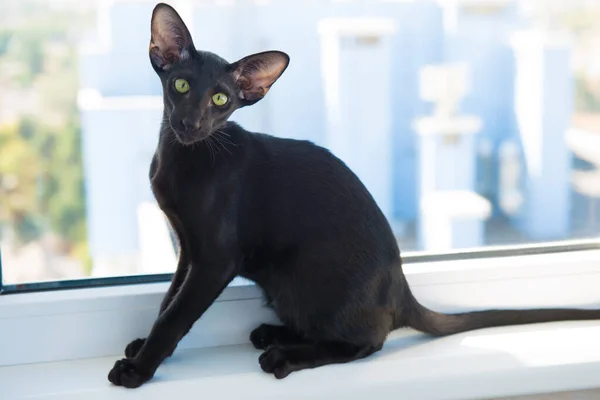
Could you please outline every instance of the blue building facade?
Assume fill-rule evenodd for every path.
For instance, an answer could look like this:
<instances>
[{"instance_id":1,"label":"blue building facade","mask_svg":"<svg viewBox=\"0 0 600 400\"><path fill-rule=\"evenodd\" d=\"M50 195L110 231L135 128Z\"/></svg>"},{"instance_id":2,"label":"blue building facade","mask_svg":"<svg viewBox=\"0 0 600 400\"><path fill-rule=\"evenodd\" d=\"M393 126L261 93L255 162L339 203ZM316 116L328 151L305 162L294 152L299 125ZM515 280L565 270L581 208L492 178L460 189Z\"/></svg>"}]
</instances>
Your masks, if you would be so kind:
<instances>
[{"instance_id":1,"label":"blue building facade","mask_svg":"<svg viewBox=\"0 0 600 400\"><path fill-rule=\"evenodd\" d=\"M516 214L507 216L515 227L533 240L568 237L570 212L568 175L571 167L564 137L572 110L571 75L566 67L570 56L568 47L531 39L527 51L518 50L511 41L512 34L526 25L519 15L516 1L495 2L495 7L478 7L469 2L444 7L434 0L388 2L366 1L285 0L266 2L240 0L231 2L183 2L178 8L191 29L197 48L215 52L232 61L251 53L271 49L282 49L292 56L290 67L264 100L252 107L238 111L233 118L249 129L284 137L307 139L327 146L329 125L322 57L322 37L317 28L324 19L385 19L393 22L395 30L384 42L389 59L387 98L381 99L389 108L384 135L390 147L389 173L389 218L401 224L418 223L422 162L418 136L412 126L417 118L431 114L434 106L419 96L419 74L425 66L456 62L467 63L470 71L470 91L460 104L459 112L477 116L483 123L470 156L476 157L473 167L477 190L491 202L493 217L505 216L499 201L500 146L507 141L517 143L523 172L519 182L525 201ZM154 1L116 1L99 7L99 23L95 36L82 42L80 54L80 78L82 94L80 104L83 126L90 245L93 259L137 251L135 226L120 238L110 234L109 226L136 217L136 203L151 200L145 172L156 142L160 117L161 88L148 60L149 22ZM105 145L112 135L140 143L139 157L114 153L112 163L135 173L123 174L100 167L108 162L94 150ZM113 202L104 200L110 179L119 183L123 190ZM375 167L360 175L368 185L378 186L381 175ZM133 132L123 127L123 118L146 121ZM545 168L542 177L531 168L533 158ZM545 78L533 83L522 77L538 73ZM346 64L344 73L361 74ZM369 126L367 111L358 116ZM543 201L546 196L556 196L555 202ZM487 147L486 158L480 157L482 147ZM351 101L364 102L369 99L358 98ZM518 96L530 92L530 98Z\"/></svg>"}]
</instances>

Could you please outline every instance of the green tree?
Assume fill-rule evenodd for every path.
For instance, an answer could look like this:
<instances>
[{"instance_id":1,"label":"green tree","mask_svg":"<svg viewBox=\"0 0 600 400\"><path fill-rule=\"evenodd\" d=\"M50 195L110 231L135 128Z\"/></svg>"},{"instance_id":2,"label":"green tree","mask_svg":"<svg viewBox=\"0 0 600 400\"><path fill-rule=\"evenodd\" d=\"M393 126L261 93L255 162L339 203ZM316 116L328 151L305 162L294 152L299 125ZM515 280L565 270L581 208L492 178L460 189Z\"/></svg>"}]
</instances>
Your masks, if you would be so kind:
<instances>
[{"instance_id":1,"label":"green tree","mask_svg":"<svg viewBox=\"0 0 600 400\"><path fill-rule=\"evenodd\" d=\"M38 126L35 130L34 142L36 151L41 169L40 179L38 188L39 196L39 209L46 217L49 230L60 235L74 245L81 241L85 241L86 234L84 192L79 123L75 116L71 115L67 124L56 128Z\"/></svg>"},{"instance_id":2,"label":"green tree","mask_svg":"<svg viewBox=\"0 0 600 400\"><path fill-rule=\"evenodd\" d=\"M27 241L36 237L39 232L33 211L36 207L37 191L39 164L35 149L31 145L20 133L20 124L11 124L0 127L0 200L0 224L11 227L17 232L17 239Z\"/></svg>"},{"instance_id":3,"label":"green tree","mask_svg":"<svg viewBox=\"0 0 600 400\"><path fill-rule=\"evenodd\" d=\"M68 9L48 10L44 3L25 0L20 2L11 2L7 13L0 13L0 71L4 63L11 74L5 74L0 81L0 92L6 87L37 99L20 117L18 123L0 128L0 223L12 227L21 243L36 239L41 233L50 232L61 237L64 245L62 249L81 260L89 269L90 263L87 249L85 215L85 204L79 120L76 102L78 84L77 57L76 50L81 30L89 26L89 15L82 15L80 11Z\"/></svg>"},{"instance_id":4,"label":"green tree","mask_svg":"<svg viewBox=\"0 0 600 400\"><path fill-rule=\"evenodd\" d=\"M7 50L13 33L7 30L0 30L0 56L2 56Z\"/></svg>"}]
</instances>

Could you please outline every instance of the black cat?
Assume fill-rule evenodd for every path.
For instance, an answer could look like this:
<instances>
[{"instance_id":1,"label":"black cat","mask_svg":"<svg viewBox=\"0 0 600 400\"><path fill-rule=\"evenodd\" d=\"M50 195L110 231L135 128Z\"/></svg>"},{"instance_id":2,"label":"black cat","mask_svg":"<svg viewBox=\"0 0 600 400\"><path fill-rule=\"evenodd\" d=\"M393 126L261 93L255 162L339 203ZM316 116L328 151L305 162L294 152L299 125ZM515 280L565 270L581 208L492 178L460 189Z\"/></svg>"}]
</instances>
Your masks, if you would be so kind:
<instances>
[{"instance_id":1,"label":"black cat","mask_svg":"<svg viewBox=\"0 0 600 400\"><path fill-rule=\"evenodd\" d=\"M161 80L164 93L164 116L158 146L150 168L150 178L155 197L177 234L180 247L179 262L171 285L161 306L160 313L147 339L134 340L125 350L127 358L116 362L108 377L113 384L134 388L151 379L161 362L173 352L180 340L235 276L240 275L252 280L261 287L284 326L261 325L251 333L250 339L256 348L265 350L259 358L260 368L280 379L297 370L360 359L380 350L390 331L405 326L435 335L445 335L485 327L550 321L600 318L600 311L558 309L513 311L496 310L447 315L424 308L413 296L403 274L398 246L389 224L364 185L342 162L328 151L307 141L290 140L249 132L227 119L235 110L259 101L288 66L289 58L283 52L271 51L248 56L232 64L212 53L195 50L190 33L176 11L168 5L158 4L152 15L150 53L151 63Z\"/></svg>"}]
</instances>

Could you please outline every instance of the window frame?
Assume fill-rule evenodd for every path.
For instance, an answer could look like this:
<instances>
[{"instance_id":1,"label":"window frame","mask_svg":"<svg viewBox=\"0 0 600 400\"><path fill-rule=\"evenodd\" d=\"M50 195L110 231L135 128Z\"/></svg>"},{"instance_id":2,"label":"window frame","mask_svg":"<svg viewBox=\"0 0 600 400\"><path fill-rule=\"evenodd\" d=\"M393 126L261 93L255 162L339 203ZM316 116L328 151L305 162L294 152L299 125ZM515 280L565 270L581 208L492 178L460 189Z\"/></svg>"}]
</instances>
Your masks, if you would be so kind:
<instances>
[{"instance_id":1,"label":"window frame","mask_svg":"<svg viewBox=\"0 0 600 400\"><path fill-rule=\"evenodd\" d=\"M18 293L0 297L0 366L122 355L124 348L129 341L146 335L157 316L160 303L169 284L165 281L140 284L127 284L86 288ZM497 250L501 256L446 259L436 259L437 255L406 257L404 270L412 290L423 304L439 311L448 312L493 308L567 307L600 308L600 299L597 289L600 285L600 250L593 240L574 247L550 246L550 251L541 252L539 246L522 249L520 255L508 255L505 251ZM265 306L261 291L254 285L238 281L235 285L229 286L199 320L177 348L184 349L248 343L249 331L263 322L278 322L273 312Z\"/></svg>"},{"instance_id":2,"label":"window frame","mask_svg":"<svg viewBox=\"0 0 600 400\"><path fill-rule=\"evenodd\" d=\"M531 255L561 253L600 249L600 238L591 238L589 239L575 239L560 241L528 243L515 245L485 246L478 248L463 249L447 252L439 252L413 251L401 252L403 264L413 264L442 261L452 261L497 258ZM92 277L77 279L71 279L3 284L3 275L2 252L0 248L0 295L46 291L90 288L168 282L172 279L174 273L124 275L120 276Z\"/></svg>"}]
</instances>

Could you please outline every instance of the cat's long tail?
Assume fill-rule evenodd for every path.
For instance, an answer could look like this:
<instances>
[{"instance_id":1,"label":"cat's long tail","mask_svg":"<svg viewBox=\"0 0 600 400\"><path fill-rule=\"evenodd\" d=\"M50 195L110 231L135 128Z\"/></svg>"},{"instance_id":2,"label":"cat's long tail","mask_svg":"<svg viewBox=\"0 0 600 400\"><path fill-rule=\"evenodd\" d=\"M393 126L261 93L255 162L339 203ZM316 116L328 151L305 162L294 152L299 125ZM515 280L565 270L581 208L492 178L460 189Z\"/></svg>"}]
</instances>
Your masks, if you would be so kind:
<instances>
[{"instance_id":1,"label":"cat's long tail","mask_svg":"<svg viewBox=\"0 0 600 400\"><path fill-rule=\"evenodd\" d=\"M600 310L566 309L540 309L518 310L490 310L451 314L445 314L433 311L420 304L414 296L409 293L409 301L411 305L405 304L404 311L409 315L405 315L405 323L409 326L422 332L437 336L443 336L483 328L559 321L600 319Z\"/></svg>"}]
</instances>

